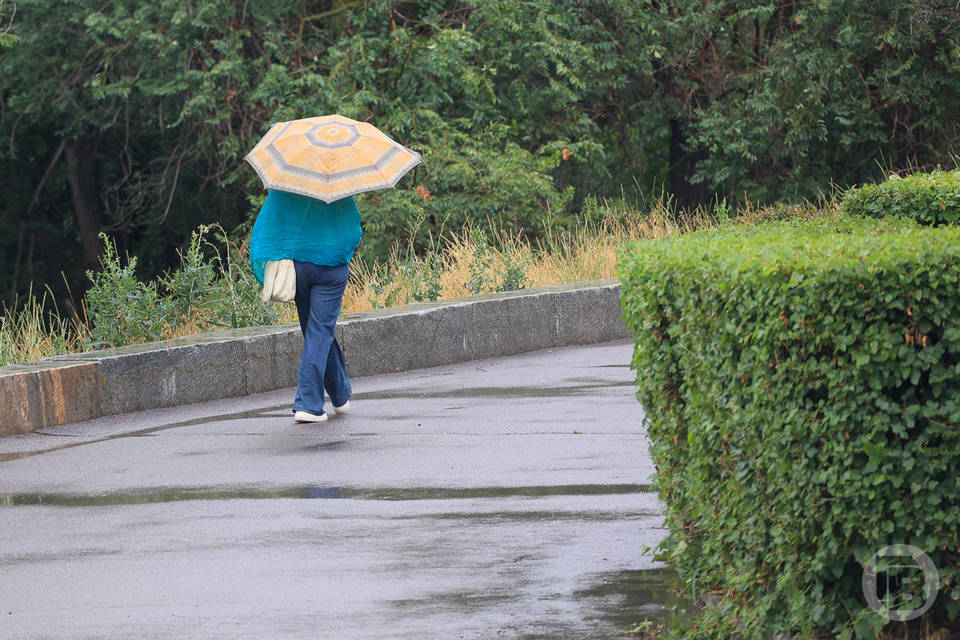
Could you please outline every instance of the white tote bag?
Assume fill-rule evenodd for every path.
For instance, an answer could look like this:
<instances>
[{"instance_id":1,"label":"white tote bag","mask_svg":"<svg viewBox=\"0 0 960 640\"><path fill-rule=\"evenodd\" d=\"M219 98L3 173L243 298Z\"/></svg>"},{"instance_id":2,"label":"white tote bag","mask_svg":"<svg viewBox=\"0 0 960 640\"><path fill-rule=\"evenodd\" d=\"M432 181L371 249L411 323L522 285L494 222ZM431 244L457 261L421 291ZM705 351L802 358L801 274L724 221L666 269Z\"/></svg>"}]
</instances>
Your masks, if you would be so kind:
<instances>
[{"instance_id":1,"label":"white tote bag","mask_svg":"<svg viewBox=\"0 0 960 640\"><path fill-rule=\"evenodd\" d=\"M296 276L294 263L289 258L277 261L266 261L264 271L263 290L260 298L265 302L269 301L282 302L289 302L294 299L296 291Z\"/></svg>"}]
</instances>

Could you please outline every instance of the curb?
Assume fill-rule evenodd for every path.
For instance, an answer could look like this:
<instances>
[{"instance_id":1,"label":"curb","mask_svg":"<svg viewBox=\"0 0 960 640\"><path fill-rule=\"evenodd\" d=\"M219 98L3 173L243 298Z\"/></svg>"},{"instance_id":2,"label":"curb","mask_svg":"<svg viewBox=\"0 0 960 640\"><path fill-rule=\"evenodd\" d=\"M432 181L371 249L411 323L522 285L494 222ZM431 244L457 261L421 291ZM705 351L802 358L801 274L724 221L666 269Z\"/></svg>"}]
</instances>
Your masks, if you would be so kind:
<instances>
[{"instance_id":1,"label":"curb","mask_svg":"<svg viewBox=\"0 0 960 640\"><path fill-rule=\"evenodd\" d=\"M281 325L219 331L152 343L57 356L34 363L0 367L0 436L27 433L46 427L88 420L98 417L239 396L294 386L303 342L297 322ZM514 354L551 347L603 342L630 337L621 319L620 285L616 278L495 294L489 294L348 315L338 321L336 333L352 378Z\"/></svg>"}]
</instances>

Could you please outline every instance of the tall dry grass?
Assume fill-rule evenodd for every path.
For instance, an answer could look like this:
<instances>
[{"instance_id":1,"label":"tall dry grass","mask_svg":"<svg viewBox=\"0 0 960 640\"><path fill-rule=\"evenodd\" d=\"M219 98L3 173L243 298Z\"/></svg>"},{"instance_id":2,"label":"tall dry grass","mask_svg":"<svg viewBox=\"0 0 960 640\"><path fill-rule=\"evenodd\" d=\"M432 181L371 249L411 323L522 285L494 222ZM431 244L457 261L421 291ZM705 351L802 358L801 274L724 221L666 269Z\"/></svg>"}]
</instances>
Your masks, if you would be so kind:
<instances>
[{"instance_id":1,"label":"tall dry grass","mask_svg":"<svg viewBox=\"0 0 960 640\"><path fill-rule=\"evenodd\" d=\"M6 308L0 309L0 366L34 361L60 354L81 351L84 343L89 337L89 331L84 323L63 317L58 313L52 295L46 292L38 298L31 292L24 302L14 305L12 309Z\"/></svg>"},{"instance_id":2,"label":"tall dry grass","mask_svg":"<svg viewBox=\"0 0 960 640\"><path fill-rule=\"evenodd\" d=\"M598 206L573 229L549 229L542 240L530 242L518 236L503 232L484 234L475 229L464 229L446 236L435 243L438 248L418 256L397 247L384 264L368 265L358 260L351 265L351 280L344 294L343 313L352 313L422 301L450 299L478 293L507 290L519 284L526 288L614 277L619 247L638 240L668 237L715 225L719 220L702 208L679 216L672 213L666 203L658 199L647 213L625 204L615 203Z\"/></svg>"}]
</instances>

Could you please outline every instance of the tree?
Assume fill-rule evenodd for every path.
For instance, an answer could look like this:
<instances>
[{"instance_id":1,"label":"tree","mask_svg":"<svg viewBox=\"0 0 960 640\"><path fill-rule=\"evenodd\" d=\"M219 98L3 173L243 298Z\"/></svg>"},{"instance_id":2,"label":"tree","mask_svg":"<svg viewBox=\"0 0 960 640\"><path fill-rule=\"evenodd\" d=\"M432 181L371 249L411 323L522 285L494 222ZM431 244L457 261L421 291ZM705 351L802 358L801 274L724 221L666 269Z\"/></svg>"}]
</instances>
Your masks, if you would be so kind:
<instances>
[{"instance_id":1,"label":"tree","mask_svg":"<svg viewBox=\"0 0 960 640\"><path fill-rule=\"evenodd\" d=\"M691 180L721 195L745 197L762 202L812 196L829 191L832 184L847 185L877 179L883 171L948 162L960 135L960 60L952 53L960 42L960 15L954 3L934 0L903 2L896 0L817 0L810 2L761 2L756 0L712 3L698 1L678 3L669 39L673 44L674 75L683 79L689 146L700 154Z\"/></svg>"},{"instance_id":2,"label":"tree","mask_svg":"<svg viewBox=\"0 0 960 640\"><path fill-rule=\"evenodd\" d=\"M396 190L366 194L359 198L367 230L362 255L376 258L416 229L414 243L464 224L504 226L534 237L545 229L574 223L582 199L664 189L679 206L695 206L723 198L765 203L813 196L829 187L875 179L886 169L948 162L958 140L958 9L948 0L719 0L575 0L563 3L535 0L163 0L147 3L129 0L21 0L9 35L20 41L0 50L0 174L6 199L0 206L0 251L9 267L0 271L0 287L15 294L34 282L58 282L61 268L74 283L98 258L97 231L109 231L122 251L136 254L143 276L154 275L176 261L176 250L200 223L218 222L242 235L256 212L263 188L242 158L272 122L332 112L375 123L401 142L421 152L426 160Z\"/></svg>"}]
</instances>

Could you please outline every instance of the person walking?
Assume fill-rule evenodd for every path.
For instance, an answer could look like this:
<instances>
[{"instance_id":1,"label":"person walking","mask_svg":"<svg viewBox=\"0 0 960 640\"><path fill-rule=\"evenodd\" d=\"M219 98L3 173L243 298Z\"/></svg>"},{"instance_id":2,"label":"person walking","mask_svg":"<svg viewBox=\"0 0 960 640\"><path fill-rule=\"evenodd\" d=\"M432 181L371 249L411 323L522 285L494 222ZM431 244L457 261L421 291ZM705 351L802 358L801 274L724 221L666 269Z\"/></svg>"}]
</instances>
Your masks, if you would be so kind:
<instances>
[{"instance_id":1,"label":"person walking","mask_svg":"<svg viewBox=\"0 0 960 640\"><path fill-rule=\"evenodd\" d=\"M351 384L334 331L349 273L349 264L362 235L360 218L353 196L363 192L394 187L405 174L422 161L420 154L392 140L373 125L334 114L275 123L244 159L254 168L269 193L252 230L250 249L251 267L264 288L266 298L294 299L304 340L293 409L296 422L320 422L328 419L324 409L324 389L329 394L335 413L348 412ZM274 286L273 278L286 285L295 280L295 293L287 292L288 286Z\"/></svg>"},{"instance_id":2,"label":"person walking","mask_svg":"<svg viewBox=\"0 0 960 640\"><path fill-rule=\"evenodd\" d=\"M346 414L350 407L351 384L341 350L335 338L335 328L349 274L349 264L362 236L361 220L353 196L328 203L306 196L271 189L255 222L250 241L250 263L255 276L262 285L270 271L269 262L291 259L295 270L295 302L304 344L297 376L297 390L293 405L294 419L302 424L326 421L324 389L329 396L336 414Z\"/></svg>"}]
</instances>

